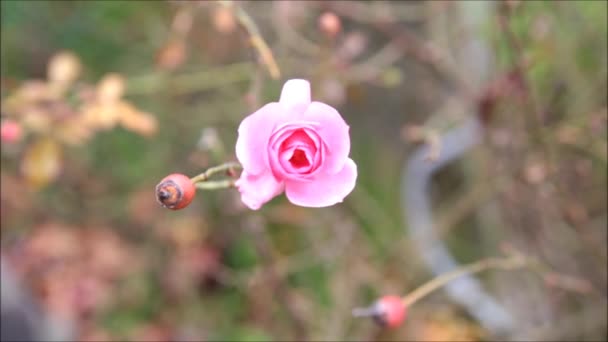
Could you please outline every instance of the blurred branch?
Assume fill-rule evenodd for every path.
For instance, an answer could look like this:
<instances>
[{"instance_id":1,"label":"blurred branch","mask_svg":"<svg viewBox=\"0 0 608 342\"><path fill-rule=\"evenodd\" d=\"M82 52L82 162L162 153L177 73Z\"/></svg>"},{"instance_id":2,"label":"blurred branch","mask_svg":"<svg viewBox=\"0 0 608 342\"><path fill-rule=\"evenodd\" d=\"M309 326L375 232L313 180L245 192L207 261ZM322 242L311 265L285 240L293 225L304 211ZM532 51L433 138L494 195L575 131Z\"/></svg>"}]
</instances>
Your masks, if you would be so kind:
<instances>
[{"instance_id":1,"label":"blurred branch","mask_svg":"<svg viewBox=\"0 0 608 342\"><path fill-rule=\"evenodd\" d=\"M362 222L370 227L399 227L401 224L396 218L392 217L388 211L370 192L363 183L359 183L356 189L351 195L348 201L346 202L351 209L351 213L359 219L359 222ZM385 237L380 237L376 235L369 236L374 239L376 246L379 250L384 250L389 243L394 242L394 237L387 236ZM401 246L401 240L399 244Z\"/></svg>"},{"instance_id":2,"label":"blurred branch","mask_svg":"<svg viewBox=\"0 0 608 342\"><path fill-rule=\"evenodd\" d=\"M369 23L372 27L386 35L392 39L391 46L397 47L402 50L404 54L410 55L420 62L430 67L450 82L455 84L455 88L462 92L467 97L474 98L474 93L472 85L456 66L450 60L447 54L443 52L440 48L431 42L422 40L407 29L403 27L396 22L386 21L376 21ZM345 2L331 2L323 3L322 6L326 7L343 16L347 17L356 21L360 21L360 17L352 14L358 12L351 9L358 4L354 2L343 1Z\"/></svg>"},{"instance_id":3,"label":"blurred branch","mask_svg":"<svg viewBox=\"0 0 608 342\"><path fill-rule=\"evenodd\" d=\"M518 252L512 250L509 257L501 258L492 258L484 259L443 274L424 284L403 297L403 302L406 307L411 307L414 303L450 282L465 275L470 275L491 269L496 269L511 270L525 267L537 273L548 285L558 287L563 289L569 291L585 294L594 290L591 284L585 280L551 271L549 267L545 265L535 258L528 257Z\"/></svg>"},{"instance_id":4,"label":"blurred branch","mask_svg":"<svg viewBox=\"0 0 608 342\"><path fill-rule=\"evenodd\" d=\"M267 235L266 228L266 224L261 216L255 216L250 225L250 230L253 234L254 244L257 251L261 257L265 265L266 271L264 274L271 287L276 295L279 302L283 303L294 329L295 340L306 340L307 333L304 323L297 310L293 307L293 303L290 297L287 284L284 282L283 278L279 276L272 264L273 264L275 259L272 244Z\"/></svg>"},{"instance_id":5,"label":"blurred branch","mask_svg":"<svg viewBox=\"0 0 608 342\"><path fill-rule=\"evenodd\" d=\"M585 340L579 335L580 327L585 326L586 330L592 332L597 331L605 336L607 308L605 299L603 303L597 306L585 307L579 310L572 312L571 311L556 321L547 322L535 326L525 333L525 336L529 336L531 340L541 341L562 340Z\"/></svg>"},{"instance_id":6,"label":"blurred branch","mask_svg":"<svg viewBox=\"0 0 608 342\"><path fill-rule=\"evenodd\" d=\"M426 283L403 297L403 302L406 307L409 307L422 298L457 278L467 275L471 275L489 269L507 269L505 270L520 268L528 265L530 262L520 255L514 255L509 257L500 259L498 258L488 258L456 269L447 273L441 275Z\"/></svg>"},{"instance_id":7,"label":"blurred branch","mask_svg":"<svg viewBox=\"0 0 608 342\"><path fill-rule=\"evenodd\" d=\"M443 237L447 235L453 227L464 219L468 215L479 209L479 205L488 199L496 190L492 187L488 187L487 183L479 182L463 194L459 196L457 200L447 209L442 212L440 212L437 219L436 228L440 236Z\"/></svg>"},{"instance_id":8,"label":"blurred branch","mask_svg":"<svg viewBox=\"0 0 608 342\"><path fill-rule=\"evenodd\" d=\"M257 26L246 11L239 6L228 0L219 0L219 4L233 10L238 21L246 30L250 36L251 43L258 52L263 62L267 67L270 74L273 79L278 79L280 76L280 71L271 50L263 38Z\"/></svg>"},{"instance_id":9,"label":"blurred branch","mask_svg":"<svg viewBox=\"0 0 608 342\"><path fill-rule=\"evenodd\" d=\"M218 88L231 84L245 81L251 78L251 72L253 64L249 62L242 62L195 72L190 72L176 75L172 75L161 73L153 73L140 76L129 77L126 92L127 95L146 95L160 92L181 93L186 93L196 91L200 91Z\"/></svg>"},{"instance_id":10,"label":"blurred branch","mask_svg":"<svg viewBox=\"0 0 608 342\"><path fill-rule=\"evenodd\" d=\"M282 43L293 48L309 57L317 56L323 51L322 47L302 36L294 29L288 19L283 15L281 6L290 6L294 4L287 1L274 1L272 4L277 18L273 21L276 32L281 42Z\"/></svg>"},{"instance_id":11,"label":"blurred branch","mask_svg":"<svg viewBox=\"0 0 608 342\"><path fill-rule=\"evenodd\" d=\"M514 75L518 80L523 91L523 96L524 104L533 117L533 121L527 120L529 127L533 133L541 133L541 111L540 106L529 81L528 81L526 72L528 68L524 54L524 50L521 43L513 31L510 26L511 10L507 4L503 2L499 7L500 9L498 16L499 27L502 29L507 39L508 44L515 54L514 59Z\"/></svg>"},{"instance_id":12,"label":"blurred branch","mask_svg":"<svg viewBox=\"0 0 608 342\"><path fill-rule=\"evenodd\" d=\"M346 241L343 241L337 246L334 244L325 245L316 252L311 249L299 253L294 255L284 257L280 259L274 260L271 266L257 267L250 271L245 272L242 274L237 274L240 280L236 281L241 283L246 281L257 282L264 276L265 268L272 267L277 276L284 278L292 274L297 273L320 264L327 265L332 259L337 257L350 241L352 237L349 235L341 239ZM337 239L342 237L336 236Z\"/></svg>"},{"instance_id":13,"label":"blurred branch","mask_svg":"<svg viewBox=\"0 0 608 342\"><path fill-rule=\"evenodd\" d=\"M345 76L350 81L369 81L375 79L384 71L383 69L393 64L402 58L406 54L399 46L397 42L393 40L380 49L377 53L370 57L368 59L349 68L349 72Z\"/></svg>"}]
</instances>

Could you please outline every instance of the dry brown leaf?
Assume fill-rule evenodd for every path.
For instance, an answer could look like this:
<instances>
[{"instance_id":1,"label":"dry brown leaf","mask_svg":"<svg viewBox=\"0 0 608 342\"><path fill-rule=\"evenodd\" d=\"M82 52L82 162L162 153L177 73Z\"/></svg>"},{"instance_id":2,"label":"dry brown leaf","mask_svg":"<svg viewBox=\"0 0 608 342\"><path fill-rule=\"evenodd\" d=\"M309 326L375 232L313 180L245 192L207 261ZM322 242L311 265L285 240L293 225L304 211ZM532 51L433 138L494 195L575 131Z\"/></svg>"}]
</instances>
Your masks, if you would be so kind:
<instances>
[{"instance_id":1,"label":"dry brown leaf","mask_svg":"<svg viewBox=\"0 0 608 342\"><path fill-rule=\"evenodd\" d=\"M126 129L130 130L134 132L148 137L154 135L158 129L158 125L155 117L148 113L138 111L135 107L125 102L121 102L121 107L119 120L121 125Z\"/></svg>"},{"instance_id":2,"label":"dry brown leaf","mask_svg":"<svg viewBox=\"0 0 608 342\"><path fill-rule=\"evenodd\" d=\"M158 53L156 59L156 64L162 69L168 70L172 70L183 64L186 58L186 47L185 43L181 40L172 40L162 47Z\"/></svg>"},{"instance_id":3,"label":"dry brown leaf","mask_svg":"<svg viewBox=\"0 0 608 342\"><path fill-rule=\"evenodd\" d=\"M23 116L22 123L25 128L30 131L41 133L48 132L50 129L52 122L51 118L48 113L37 108L33 107L27 109L23 112Z\"/></svg>"},{"instance_id":4,"label":"dry brown leaf","mask_svg":"<svg viewBox=\"0 0 608 342\"><path fill-rule=\"evenodd\" d=\"M120 115L120 108L119 104L96 104L85 105L82 111L82 122L86 125L92 128L98 129L102 129L107 130L113 128L117 122Z\"/></svg>"},{"instance_id":5,"label":"dry brown leaf","mask_svg":"<svg viewBox=\"0 0 608 342\"><path fill-rule=\"evenodd\" d=\"M96 90L97 100L101 103L105 104L110 103L114 103L120 100L124 93L125 89L125 80L120 74L114 73L106 74L99 83Z\"/></svg>"},{"instance_id":6,"label":"dry brown leaf","mask_svg":"<svg viewBox=\"0 0 608 342\"><path fill-rule=\"evenodd\" d=\"M48 65L48 70L47 70L49 82L57 84L70 84L77 79L80 73L81 67L78 57L72 52L64 51L53 56Z\"/></svg>"},{"instance_id":7,"label":"dry brown leaf","mask_svg":"<svg viewBox=\"0 0 608 342\"><path fill-rule=\"evenodd\" d=\"M434 319L423 321L416 330L415 340L422 341L479 341L482 337L482 333L479 328L463 320L452 317L439 317Z\"/></svg>"},{"instance_id":8,"label":"dry brown leaf","mask_svg":"<svg viewBox=\"0 0 608 342\"><path fill-rule=\"evenodd\" d=\"M25 153L21 163L21 171L25 179L27 184L35 189L39 189L47 185L56 179L60 173L62 165L62 151L60 145L53 139L46 137L42 137L29 146Z\"/></svg>"},{"instance_id":9,"label":"dry brown leaf","mask_svg":"<svg viewBox=\"0 0 608 342\"><path fill-rule=\"evenodd\" d=\"M33 81L25 81L13 94L2 101L2 112L18 112L22 110L24 106L28 106L34 103L42 101L50 101L56 98L46 82L35 80Z\"/></svg>"},{"instance_id":10,"label":"dry brown leaf","mask_svg":"<svg viewBox=\"0 0 608 342\"><path fill-rule=\"evenodd\" d=\"M69 145L79 145L83 144L91 138L93 134L93 130L87 123L84 116L78 116L64 122L60 124L56 131L57 137L63 142Z\"/></svg>"}]
</instances>

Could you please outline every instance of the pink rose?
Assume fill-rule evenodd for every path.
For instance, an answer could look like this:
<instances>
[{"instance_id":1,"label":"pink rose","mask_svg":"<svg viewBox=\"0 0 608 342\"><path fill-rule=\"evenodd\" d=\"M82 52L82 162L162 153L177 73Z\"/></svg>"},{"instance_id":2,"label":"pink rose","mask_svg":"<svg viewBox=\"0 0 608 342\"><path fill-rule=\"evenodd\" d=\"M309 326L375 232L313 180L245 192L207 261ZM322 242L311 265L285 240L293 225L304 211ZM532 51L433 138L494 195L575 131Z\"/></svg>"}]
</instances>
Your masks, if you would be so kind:
<instances>
[{"instance_id":1,"label":"pink rose","mask_svg":"<svg viewBox=\"0 0 608 342\"><path fill-rule=\"evenodd\" d=\"M334 107L320 102L311 102L310 84L307 80L295 79L286 82L283 87L279 102L269 103L243 120L238 129L239 136L236 145L236 155L244 169L236 185L240 192L243 203L253 210L257 210L265 203L285 191L287 198L294 204L307 207L326 207L341 202L354 188L357 176L357 165L348 157L350 149L349 127Z\"/></svg>"}]
</instances>

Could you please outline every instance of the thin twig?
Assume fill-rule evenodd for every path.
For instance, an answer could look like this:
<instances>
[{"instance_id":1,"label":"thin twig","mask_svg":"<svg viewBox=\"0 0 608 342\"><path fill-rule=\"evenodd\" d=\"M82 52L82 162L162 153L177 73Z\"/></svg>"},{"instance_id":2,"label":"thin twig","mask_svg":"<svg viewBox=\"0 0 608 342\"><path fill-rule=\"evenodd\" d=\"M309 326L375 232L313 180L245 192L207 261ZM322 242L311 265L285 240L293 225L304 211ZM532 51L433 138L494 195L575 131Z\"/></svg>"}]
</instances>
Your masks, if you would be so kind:
<instances>
[{"instance_id":1,"label":"thin twig","mask_svg":"<svg viewBox=\"0 0 608 342\"><path fill-rule=\"evenodd\" d=\"M318 56L323 52L323 48L316 43L307 39L301 35L293 28L289 18L280 13L281 9L278 8L286 4L277 1L272 4L274 8L273 9L276 13L277 19L273 21L275 30L279 38L280 43L295 49L299 52L310 57Z\"/></svg>"},{"instance_id":2,"label":"thin twig","mask_svg":"<svg viewBox=\"0 0 608 342\"><path fill-rule=\"evenodd\" d=\"M389 45L402 49L403 53L412 56L420 62L432 68L451 83L455 84L458 90L467 98L475 99L475 93L471 84L458 68L454 66L448 58L446 53L430 42L420 39L408 29L403 27L396 22L386 22L378 21L369 24L375 29L393 39ZM328 2L321 4L339 14L357 21L359 19L345 6L352 5L347 2Z\"/></svg>"},{"instance_id":3,"label":"thin twig","mask_svg":"<svg viewBox=\"0 0 608 342\"><path fill-rule=\"evenodd\" d=\"M436 223L438 233L441 237L445 237L453 229L455 225L461 222L465 218L479 208L482 203L486 201L499 190L494 186L488 187L488 184L479 182L475 185L462 194L458 196L458 199L452 203L444 210L439 213Z\"/></svg>"},{"instance_id":4,"label":"thin twig","mask_svg":"<svg viewBox=\"0 0 608 342\"><path fill-rule=\"evenodd\" d=\"M245 81L250 78L250 71L253 64L250 62L242 62L200 71L189 71L176 75L170 75L162 73L154 73L137 76L129 77L126 93L131 96L136 95L145 95L158 92L185 93L223 87L231 84Z\"/></svg>"},{"instance_id":5,"label":"thin twig","mask_svg":"<svg viewBox=\"0 0 608 342\"><path fill-rule=\"evenodd\" d=\"M514 269L526 266L529 264L528 260L520 255L515 255L505 258L488 258L462 267L437 277L419 287L403 297L403 302L406 307L409 307L417 301L455 279L465 275L477 273L489 269Z\"/></svg>"},{"instance_id":6,"label":"thin twig","mask_svg":"<svg viewBox=\"0 0 608 342\"><path fill-rule=\"evenodd\" d=\"M513 66L517 74L520 78L519 80L524 91L524 104L533 116L535 120L530 123L536 131L540 130L541 123L541 109L534 93L534 89L530 84L526 71L530 68L526 67L524 47L510 26L511 13L506 3L502 3L501 10L498 20L499 26L505 34L508 45L515 53L513 64Z\"/></svg>"},{"instance_id":7,"label":"thin twig","mask_svg":"<svg viewBox=\"0 0 608 342\"><path fill-rule=\"evenodd\" d=\"M270 74L273 79L278 79L280 76L280 71L275 59L270 48L263 38L257 26L246 11L239 6L235 5L232 1L226 0L219 0L219 4L233 10L236 18L249 34L251 43L258 52L263 62L267 67Z\"/></svg>"}]
</instances>

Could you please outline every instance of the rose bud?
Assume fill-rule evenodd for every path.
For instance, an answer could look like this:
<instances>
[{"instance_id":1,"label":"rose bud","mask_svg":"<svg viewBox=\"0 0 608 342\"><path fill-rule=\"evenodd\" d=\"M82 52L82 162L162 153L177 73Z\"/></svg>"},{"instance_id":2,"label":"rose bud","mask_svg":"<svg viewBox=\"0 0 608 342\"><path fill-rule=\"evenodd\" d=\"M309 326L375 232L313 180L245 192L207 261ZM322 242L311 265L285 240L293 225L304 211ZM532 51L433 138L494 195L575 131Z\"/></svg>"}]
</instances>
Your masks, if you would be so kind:
<instances>
[{"instance_id":1,"label":"rose bud","mask_svg":"<svg viewBox=\"0 0 608 342\"><path fill-rule=\"evenodd\" d=\"M335 14L331 12L325 12L319 17L319 21L318 23L320 30L326 34L330 37L335 37L341 30L341 21L339 17Z\"/></svg>"}]
</instances>

